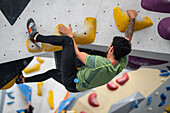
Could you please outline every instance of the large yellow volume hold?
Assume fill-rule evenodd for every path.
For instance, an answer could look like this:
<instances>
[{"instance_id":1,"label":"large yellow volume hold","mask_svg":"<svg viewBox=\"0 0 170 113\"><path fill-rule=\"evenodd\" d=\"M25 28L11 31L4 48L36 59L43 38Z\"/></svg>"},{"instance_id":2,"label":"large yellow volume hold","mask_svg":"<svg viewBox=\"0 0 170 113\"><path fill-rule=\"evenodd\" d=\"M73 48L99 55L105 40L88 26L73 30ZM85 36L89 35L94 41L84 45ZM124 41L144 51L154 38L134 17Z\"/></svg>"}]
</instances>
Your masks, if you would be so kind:
<instances>
[{"instance_id":1,"label":"large yellow volume hold","mask_svg":"<svg viewBox=\"0 0 170 113\"><path fill-rule=\"evenodd\" d=\"M42 96L42 92L43 82L38 82L37 85L37 94L38 96Z\"/></svg>"},{"instance_id":2,"label":"large yellow volume hold","mask_svg":"<svg viewBox=\"0 0 170 113\"><path fill-rule=\"evenodd\" d=\"M113 10L114 18L116 25L120 32L125 32L128 26L130 18L128 14L125 10L120 9L119 7L115 7ZM153 23L151 19L147 16L143 17L140 17L138 14L135 21L135 24L134 31L137 31L148 27L153 25Z\"/></svg>"},{"instance_id":3,"label":"large yellow volume hold","mask_svg":"<svg viewBox=\"0 0 170 113\"><path fill-rule=\"evenodd\" d=\"M52 111L53 108L54 110L54 104L53 91L51 89L48 94L48 96L47 101Z\"/></svg>"},{"instance_id":4,"label":"large yellow volume hold","mask_svg":"<svg viewBox=\"0 0 170 113\"><path fill-rule=\"evenodd\" d=\"M44 63L44 60L39 57L36 57L37 61L41 64Z\"/></svg>"},{"instance_id":5,"label":"large yellow volume hold","mask_svg":"<svg viewBox=\"0 0 170 113\"><path fill-rule=\"evenodd\" d=\"M40 69L40 64L36 64L32 66L24 69L25 74L31 73L37 71L41 70Z\"/></svg>"},{"instance_id":6,"label":"large yellow volume hold","mask_svg":"<svg viewBox=\"0 0 170 113\"><path fill-rule=\"evenodd\" d=\"M27 50L30 52L42 52L42 44L38 42L39 43L34 43L31 41L30 41L29 37L26 41Z\"/></svg>"},{"instance_id":7,"label":"large yellow volume hold","mask_svg":"<svg viewBox=\"0 0 170 113\"><path fill-rule=\"evenodd\" d=\"M86 17L84 21L84 27L76 32L73 33L73 36L75 40L76 44L81 45L93 43L95 41L96 33L96 18L90 17Z\"/></svg>"},{"instance_id":8,"label":"large yellow volume hold","mask_svg":"<svg viewBox=\"0 0 170 113\"><path fill-rule=\"evenodd\" d=\"M43 51L47 52L56 51L62 50L62 46L55 46L50 44L44 43L42 43L42 47ZM64 34L60 33L58 29L60 25L62 25L65 26L63 24L59 24L59 25L57 25L53 34L53 35L57 35L60 36Z\"/></svg>"}]
</instances>

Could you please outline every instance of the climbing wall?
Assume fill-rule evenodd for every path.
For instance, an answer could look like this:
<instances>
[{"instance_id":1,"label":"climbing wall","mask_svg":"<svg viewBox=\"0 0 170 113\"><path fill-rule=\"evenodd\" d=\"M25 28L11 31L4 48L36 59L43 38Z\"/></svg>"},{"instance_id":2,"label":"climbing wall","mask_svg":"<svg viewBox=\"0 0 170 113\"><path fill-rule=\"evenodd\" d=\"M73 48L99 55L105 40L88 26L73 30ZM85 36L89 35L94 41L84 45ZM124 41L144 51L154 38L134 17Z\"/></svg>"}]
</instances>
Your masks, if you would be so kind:
<instances>
[{"instance_id":1,"label":"climbing wall","mask_svg":"<svg viewBox=\"0 0 170 113\"><path fill-rule=\"evenodd\" d=\"M0 0L0 34L1 38L0 51L0 63L6 62L10 61L40 54L44 54L44 52L36 53L31 53L27 51L26 45L26 41L28 37L28 33L26 27L27 20L30 18L34 19L37 25L38 31L43 34L53 34L57 25L61 23L67 26L70 22L71 23L74 31L76 31L82 28L84 24L84 19L87 17L96 17L97 14L100 7L100 1L96 0L92 1L88 0L83 0L79 1L73 0L67 1L69 0L62 0L56 1L50 0L36 1L26 0L22 1L14 0L15 1L7 0ZM10 16L11 21L10 22L8 18L5 18L9 16ZM21 12L19 16L14 13L18 13ZM8 8L13 11L11 13L8 9ZM15 9L16 6L21 8ZM23 5L27 3L24 2L28 2L27 5ZM18 19L13 19L13 18L17 18Z\"/></svg>"},{"instance_id":2,"label":"climbing wall","mask_svg":"<svg viewBox=\"0 0 170 113\"><path fill-rule=\"evenodd\" d=\"M133 109L130 113L148 113L146 112L153 113L160 113L164 111L165 111L165 109L168 105L169 103L170 105L170 99L169 90L165 89L170 86L170 79L167 80L167 81L150 94L145 100L140 103L138 108L137 109ZM161 99L164 95L166 99L164 100L165 102L163 105L162 100L163 99ZM148 101L148 98L152 98L149 105L147 105Z\"/></svg>"},{"instance_id":3,"label":"climbing wall","mask_svg":"<svg viewBox=\"0 0 170 113\"><path fill-rule=\"evenodd\" d=\"M26 45L26 41L28 37L28 33L26 27L26 23L29 18L33 18L37 25L38 31L42 34L48 35L49 34L53 34L56 27L60 23L68 26L69 23L72 24L73 30L75 32L82 29L84 25L84 19L87 17L92 17L96 18L97 24L95 41L89 45L82 45L78 47L82 48L103 51L105 51L107 47L110 43L115 35L119 35L124 36L124 33L119 31L116 25L114 17L113 10L116 6L125 11L125 10L129 9L134 9L138 11L140 17L148 16L153 23L153 25L144 29L139 30L134 33L132 41L132 49L131 56L135 56L138 59L147 58L156 60L160 60L164 63L157 64L158 66L152 68L159 68L163 69L170 65L169 60L170 62L170 52L169 29L169 25L169 9L169 1L163 0L166 2L162 4L162 8L165 4L168 11L164 11L156 12L144 7L146 6L149 7L150 2L147 2L139 0L136 1L132 0L92 0L94 1L88 0L59 0L55 1L51 0L45 0L41 1L39 0L35 1L27 0L20 1L16 0L0 0L0 38L1 42L0 47L0 63L2 63L24 58L41 54L43 54L46 52L40 52L36 53L28 52ZM150 66L155 65L153 62L152 65L147 64L147 62L143 63L139 62L135 62L136 65L140 67L142 65L146 66ZM161 28L167 32L162 33ZM134 65L134 62L131 63Z\"/></svg>"},{"instance_id":4,"label":"climbing wall","mask_svg":"<svg viewBox=\"0 0 170 113\"><path fill-rule=\"evenodd\" d=\"M104 85L84 94L83 96L79 97L73 107L69 109L75 110L78 112L84 111L87 113L96 113L96 111L99 113L122 113L121 110L124 113L160 113L164 112L166 107L167 107L170 102L169 97L170 97L169 92L170 91L166 88L170 86L170 77L168 76L166 77L160 76L160 71L156 69L147 69L143 68L136 71L132 71L127 73L129 78L123 85L120 85L117 81L118 78L119 80L122 76L115 78L111 81L119 88L112 90L108 89L108 85ZM90 104L89 99L90 96L95 93L96 95L91 98L91 100L93 104ZM150 102L150 104L148 104L148 98L150 97L152 98ZM162 101L161 96L161 95L166 96ZM159 106L161 102L162 104L163 105Z\"/></svg>"},{"instance_id":5,"label":"climbing wall","mask_svg":"<svg viewBox=\"0 0 170 113\"><path fill-rule=\"evenodd\" d=\"M57 82L51 78L45 81L43 81L43 84L40 92L39 90L37 82L33 83L26 83L24 84L32 88L31 101L31 102L35 109L34 110L35 113L54 113L55 111L58 107L60 103L64 98L64 95L65 97L67 91L64 86ZM3 108L0 113L16 113L17 110L25 109L23 108L27 105L27 101L23 98L23 96L22 92L17 84L13 84L15 85L9 89L7 89L4 95L2 97L3 99L0 98L3 101L0 101L0 104L1 105L2 102L3 107L0 106L1 109L2 108ZM36 59L38 58L34 58L32 62L28 65L27 70L23 71L25 77L30 77L34 75L46 72L47 70L54 69L55 67L55 63L53 58L40 58L45 61L43 62L45 63L40 64L40 69L38 70L34 70L34 72L28 71L28 68L30 68L34 66L35 65L41 63ZM49 106L49 101L47 101L48 97L50 97L49 92L50 92L53 91L53 100ZM10 98L6 93L7 92L14 92L10 94L15 98ZM50 106L53 103L54 106L54 107L52 110ZM9 102L15 102L12 104L6 104ZM27 73L27 74L25 73L26 71ZM40 94L41 91L41 95Z\"/></svg>"}]
</instances>

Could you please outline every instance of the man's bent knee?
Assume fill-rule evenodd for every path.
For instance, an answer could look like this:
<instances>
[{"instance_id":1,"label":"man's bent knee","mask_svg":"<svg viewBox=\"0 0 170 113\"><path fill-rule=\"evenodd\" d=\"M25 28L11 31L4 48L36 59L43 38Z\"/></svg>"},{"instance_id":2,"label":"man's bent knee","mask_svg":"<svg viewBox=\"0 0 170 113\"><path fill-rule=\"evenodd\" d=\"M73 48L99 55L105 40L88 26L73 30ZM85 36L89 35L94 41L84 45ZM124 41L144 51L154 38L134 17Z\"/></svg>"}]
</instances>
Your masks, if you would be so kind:
<instances>
[{"instance_id":1,"label":"man's bent knee","mask_svg":"<svg viewBox=\"0 0 170 113\"><path fill-rule=\"evenodd\" d=\"M74 45L73 40L71 37L67 36L66 37L64 40L63 46L64 45Z\"/></svg>"}]
</instances>

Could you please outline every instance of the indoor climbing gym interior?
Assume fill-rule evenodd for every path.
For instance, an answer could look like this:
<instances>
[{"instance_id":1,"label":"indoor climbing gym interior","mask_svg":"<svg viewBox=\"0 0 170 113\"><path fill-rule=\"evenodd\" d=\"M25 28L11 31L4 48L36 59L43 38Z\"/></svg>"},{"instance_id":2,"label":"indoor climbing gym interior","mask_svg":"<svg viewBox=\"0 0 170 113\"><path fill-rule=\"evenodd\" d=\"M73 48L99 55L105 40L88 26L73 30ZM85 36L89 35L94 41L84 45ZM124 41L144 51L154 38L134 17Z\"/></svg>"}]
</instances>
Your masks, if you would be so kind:
<instances>
[{"instance_id":1,"label":"indoor climbing gym interior","mask_svg":"<svg viewBox=\"0 0 170 113\"><path fill-rule=\"evenodd\" d=\"M0 0L0 89L0 113L170 113L170 0ZM21 83L21 77L31 77L48 71L52 69L57 69L62 71L62 52L65 48L47 43L41 42L35 42L31 40L30 35L33 31L28 30L27 21L31 18L35 21L38 32L44 35L64 36L59 30L61 25L68 28L71 23L73 37L78 48L82 52L92 55L96 55L100 56L104 59L106 59L106 51L115 36L120 36L124 37L132 19L127 10L131 11L135 10L137 15L134 22L134 30L131 42L131 51L128 56L128 62L125 68L108 82L101 86L84 91L76 92L72 92L64 88L66 87L52 78L43 81L35 82L25 82ZM77 58L75 58L75 62L77 70L84 68L84 64ZM77 85L82 81L78 78L75 78L73 82ZM102 81L102 77L97 81Z\"/></svg>"}]
</instances>

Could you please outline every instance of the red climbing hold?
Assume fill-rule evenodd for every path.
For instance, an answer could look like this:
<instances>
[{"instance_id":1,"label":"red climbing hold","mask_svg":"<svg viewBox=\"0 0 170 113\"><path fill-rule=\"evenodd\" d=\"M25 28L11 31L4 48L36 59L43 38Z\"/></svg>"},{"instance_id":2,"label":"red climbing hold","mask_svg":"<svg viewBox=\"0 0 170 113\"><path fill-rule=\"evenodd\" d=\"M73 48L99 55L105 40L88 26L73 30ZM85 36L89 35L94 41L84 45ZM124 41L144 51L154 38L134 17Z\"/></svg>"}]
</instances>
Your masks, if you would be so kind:
<instances>
[{"instance_id":1,"label":"red climbing hold","mask_svg":"<svg viewBox=\"0 0 170 113\"><path fill-rule=\"evenodd\" d=\"M117 79L116 80L117 83L121 85L124 85L129 79L128 74L126 72L122 75L123 76Z\"/></svg>"},{"instance_id":2,"label":"red climbing hold","mask_svg":"<svg viewBox=\"0 0 170 113\"><path fill-rule=\"evenodd\" d=\"M112 90L116 90L118 88L118 84L117 86L113 81L111 81L108 83L107 84L108 89Z\"/></svg>"},{"instance_id":3,"label":"red climbing hold","mask_svg":"<svg viewBox=\"0 0 170 113\"><path fill-rule=\"evenodd\" d=\"M87 113L85 111L81 111L80 113Z\"/></svg>"},{"instance_id":4,"label":"red climbing hold","mask_svg":"<svg viewBox=\"0 0 170 113\"><path fill-rule=\"evenodd\" d=\"M98 107L99 105L99 104L96 98L97 96L97 94L95 93L91 93L88 98L88 101L90 105L94 107Z\"/></svg>"}]
</instances>

